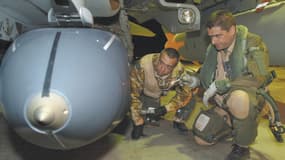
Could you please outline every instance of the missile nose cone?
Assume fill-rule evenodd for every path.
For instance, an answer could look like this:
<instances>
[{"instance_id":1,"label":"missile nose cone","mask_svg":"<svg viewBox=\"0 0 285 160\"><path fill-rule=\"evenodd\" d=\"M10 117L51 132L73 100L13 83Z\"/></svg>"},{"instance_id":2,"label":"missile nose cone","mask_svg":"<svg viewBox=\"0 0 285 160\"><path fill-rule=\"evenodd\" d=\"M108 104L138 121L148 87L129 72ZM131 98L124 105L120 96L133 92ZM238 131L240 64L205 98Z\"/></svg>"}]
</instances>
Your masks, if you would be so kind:
<instances>
[{"instance_id":1,"label":"missile nose cone","mask_svg":"<svg viewBox=\"0 0 285 160\"><path fill-rule=\"evenodd\" d=\"M67 121L69 114L69 107L67 101L64 97L59 95L55 93L49 93L51 94L47 97L43 97L39 95L36 96L31 99L28 105L26 114L28 124L32 125L33 127L43 131L53 131L58 129L64 126L64 125Z\"/></svg>"},{"instance_id":2,"label":"missile nose cone","mask_svg":"<svg viewBox=\"0 0 285 160\"><path fill-rule=\"evenodd\" d=\"M54 122L55 117L53 112L48 109L50 108L42 106L35 110L34 115L34 119L37 124L38 122L38 125L44 126L48 126L48 125L52 124L53 120Z\"/></svg>"}]
</instances>

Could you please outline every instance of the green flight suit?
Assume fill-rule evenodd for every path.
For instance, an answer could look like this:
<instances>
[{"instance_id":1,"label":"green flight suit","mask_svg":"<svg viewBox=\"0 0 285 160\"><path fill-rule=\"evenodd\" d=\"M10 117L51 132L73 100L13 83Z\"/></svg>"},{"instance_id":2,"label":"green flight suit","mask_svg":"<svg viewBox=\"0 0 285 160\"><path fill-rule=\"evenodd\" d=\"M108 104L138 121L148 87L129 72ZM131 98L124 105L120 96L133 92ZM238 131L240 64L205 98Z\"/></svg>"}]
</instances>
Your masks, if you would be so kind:
<instances>
[{"instance_id":1,"label":"green flight suit","mask_svg":"<svg viewBox=\"0 0 285 160\"><path fill-rule=\"evenodd\" d=\"M218 94L223 95L229 95L232 91L237 90L242 90L248 93L250 100L250 108L248 117L244 119L239 119L231 115L232 129L231 134L233 135L233 139L236 144L243 145L248 145L252 143L255 139L257 135L257 118L259 111L264 105L260 102L263 101L256 93L256 89L264 82L268 73L267 68L269 63L268 52L267 48L263 42L260 36L253 34L248 32L248 30L245 26L239 25L235 27L237 32L236 36L235 45L232 53L229 58L230 73L228 78L231 85L230 89L226 83L221 83L217 86ZM215 80L215 74L217 63L217 52L218 52L212 44L210 44L207 50L205 60L201 69L199 75L201 82L203 88L207 89L211 83ZM226 102L228 97L226 97L221 107L225 110L227 110Z\"/></svg>"}]
</instances>

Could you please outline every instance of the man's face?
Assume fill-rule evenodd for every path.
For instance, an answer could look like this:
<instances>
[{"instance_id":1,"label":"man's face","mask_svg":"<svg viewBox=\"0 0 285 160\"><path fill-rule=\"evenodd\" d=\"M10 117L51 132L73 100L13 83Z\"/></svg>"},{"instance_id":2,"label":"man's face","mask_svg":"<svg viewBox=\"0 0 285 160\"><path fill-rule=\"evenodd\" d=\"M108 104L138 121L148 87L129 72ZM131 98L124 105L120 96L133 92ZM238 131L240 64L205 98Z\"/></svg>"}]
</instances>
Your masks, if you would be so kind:
<instances>
[{"instance_id":1,"label":"man's face","mask_svg":"<svg viewBox=\"0 0 285 160\"><path fill-rule=\"evenodd\" d=\"M159 76L163 76L171 73L177 64L178 60L176 58L172 58L168 57L168 56L165 52L161 53L156 67L155 69L157 73Z\"/></svg>"},{"instance_id":2,"label":"man's face","mask_svg":"<svg viewBox=\"0 0 285 160\"><path fill-rule=\"evenodd\" d=\"M225 49L229 47L233 41L235 37L235 26L231 26L229 30L230 31L224 30L218 26L213 26L215 27L209 28L207 29L208 33L208 35L211 39L211 43L214 45L217 50L220 50Z\"/></svg>"}]
</instances>

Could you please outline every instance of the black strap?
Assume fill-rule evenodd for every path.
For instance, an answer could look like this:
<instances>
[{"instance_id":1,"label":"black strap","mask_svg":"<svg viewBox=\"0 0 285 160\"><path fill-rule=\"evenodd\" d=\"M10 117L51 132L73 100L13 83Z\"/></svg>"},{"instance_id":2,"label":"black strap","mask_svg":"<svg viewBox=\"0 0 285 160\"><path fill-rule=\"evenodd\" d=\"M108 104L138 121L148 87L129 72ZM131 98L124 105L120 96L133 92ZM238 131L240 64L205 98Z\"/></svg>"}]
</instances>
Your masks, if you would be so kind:
<instances>
[{"instance_id":1,"label":"black strap","mask_svg":"<svg viewBox=\"0 0 285 160\"><path fill-rule=\"evenodd\" d=\"M61 32L57 32L53 43L52 49L51 51L49 60L47 70L46 72L44 84L42 92L42 97L47 97L49 96L51 80L52 78L52 74L54 66L54 65L56 54L58 44L61 34Z\"/></svg>"}]
</instances>

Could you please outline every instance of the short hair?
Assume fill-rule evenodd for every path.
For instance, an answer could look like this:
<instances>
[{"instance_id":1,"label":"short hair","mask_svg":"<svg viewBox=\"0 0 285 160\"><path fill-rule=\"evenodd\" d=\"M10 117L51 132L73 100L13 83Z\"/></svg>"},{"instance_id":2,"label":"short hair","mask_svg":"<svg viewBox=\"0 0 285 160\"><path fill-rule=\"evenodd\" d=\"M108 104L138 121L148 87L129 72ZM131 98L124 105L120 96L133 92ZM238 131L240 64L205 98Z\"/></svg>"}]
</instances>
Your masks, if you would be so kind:
<instances>
[{"instance_id":1,"label":"short hair","mask_svg":"<svg viewBox=\"0 0 285 160\"><path fill-rule=\"evenodd\" d=\"M237 24L234 17L230 11L226 10L217 10L212 13L211 14L209 17L206 25L209 29L213 27L221 27L221 29L228 31L229 31L230 27Z\"/></svg>"},{"instance_id":2,"label":"short hair","mask_svg":"<svg viewBox=\"0 0 285 160\"><path fill-rule=\"evenodd\" d=\"M180 56L177 50L173 48L166 48L162 50L161 53L165 52L166 53L168 57L173 58L177 58L175 59L179 60L179 56Z\"/></svg>"}]
</instances>

